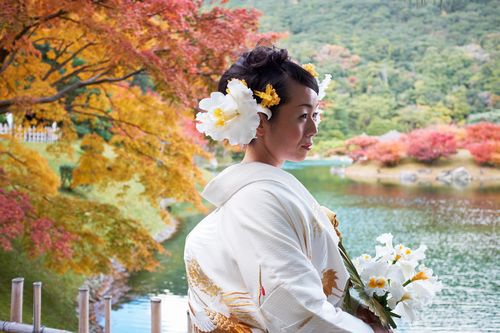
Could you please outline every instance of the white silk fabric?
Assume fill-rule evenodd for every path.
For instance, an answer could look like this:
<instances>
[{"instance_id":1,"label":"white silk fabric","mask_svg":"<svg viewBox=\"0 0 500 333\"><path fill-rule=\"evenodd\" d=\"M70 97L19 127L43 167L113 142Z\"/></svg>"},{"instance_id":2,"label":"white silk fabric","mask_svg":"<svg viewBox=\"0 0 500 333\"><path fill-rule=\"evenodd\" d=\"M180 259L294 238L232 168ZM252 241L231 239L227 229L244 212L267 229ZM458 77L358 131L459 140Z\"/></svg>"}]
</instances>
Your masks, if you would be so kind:
<instances>
[{"instance_id":1,"label":"white silk fabric","mask_svg":"<svg viewBox=\"0 0 500 333\"><path fill-rule=\"evenodd\" d=\"M202 196L217 208L202 220L187 237L184 256L189 286L188 296L190 317L196 332L301 332L333 333L341 332L372 333L372 329L362 321L341 309L342 299L348 276L338 249L338 236L326 215L322 212L318 203L300 182L292 175L281 169L264 163L254 162L236 164L225 169L206 186Z\"/></svg>"}]
</instances>

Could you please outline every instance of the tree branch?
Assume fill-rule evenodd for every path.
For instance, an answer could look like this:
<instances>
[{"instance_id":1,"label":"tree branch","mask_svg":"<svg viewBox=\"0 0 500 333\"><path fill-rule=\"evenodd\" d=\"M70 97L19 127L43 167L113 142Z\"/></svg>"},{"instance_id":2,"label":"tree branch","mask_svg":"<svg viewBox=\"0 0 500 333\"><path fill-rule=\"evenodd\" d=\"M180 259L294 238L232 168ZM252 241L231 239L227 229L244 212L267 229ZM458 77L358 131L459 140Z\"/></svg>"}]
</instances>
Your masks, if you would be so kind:
<instances>
[{"instance_id":1,"label":"tree branch","mask_svg":"<svg viewBox=\"0 0 500 333\"><path fill-rule=\"evenodd\" d=\"M35 17L33 23L26 26L15 36L13 41L15 42L22 38L24 35L28 33L30 29L42 23L58 17L65 14L67 12L63 10L59 10L58 12L48 15L44 17ZM6 48L0 48L0 63L2 63L3 64L5 60L10 53Z\"/></svg>"},{"instance_id":2,"label":"tree branch","mask_svg":"<svg viewBox=\"0 0 500 333\"><path fill-rule=\"evenodd\" d=\"M17 50L16 50L12 52L11 52L8 59L7 60L3 62L2 67L0 69L0 74L2 74L13 61L16 54L17 54ZM1 49L0 52L1 54Z\"/></svg>"},{"instance_id":3,"label":"tree branch","mask_svg":"<svg viewBox=\"0 0 500 333\"><path fill-rule=\"evenodd\" d=\"M109 72L109 70L98 74L86 80L76 82L62 89L55 94L51 96L38 97L34 97L30 99L30 103L35 104L39 104L50 103L55 101L61 98L68 93L82 87L104 83L108 83L117 82L128 79L130 77L140 73L144 71L143 67L140 69L135 71L121 77L115 78L110 78L98 79ZM0 114L8 113L8 108L20 100L21 98L17 97L12 99L0 100Z\"/></svg>"},{"instance_id":4,"label":"tree branch","mask_svg":"<svg viewBox=\"0 0 500 333\"><path fill-rule=\"evenodd\" d=\"M95 45L95 43L88 43L80 48L75 52L68 58L56 66L50 68L47 72L42 78L44 81L53 73L58 70L65 66L68 62L75 58L76 56L87 48L91 46Z\"/></svg>"},{"instance_id":5,"label":"tree branch","mask_svg":"<svg viewBox=\"0 0 500 333\"><path fill-rule=\"evenodd\" d=\"M146 134L153 136L165 141L166 139L161 137L156 133L151 132L144 129L140 126L136 124L109 116L105 110L85 105L81 104L77 104L72 106L92 109L93 110L98 111L103 114L101 115L97 115L92 113L88 113L83 111L79 111L72 109L70 113L75 113L84 115L97 117L102 118L104 118L111 121L112 122L116 122L124 124L135 128ZM119 128L123 129L122 127Z\"/></svg>"},{"instance_id":6,"label":"tree branch","mask_svg":"<svg viewBox=\"0 0 500 333\"><path fill-rule=\"evenodd\" d=\"M144 69L140 69L138 70L128 74L121 77L115 78L107 78L95 81L95 82L88 84L91 85L92 85L104 83L108 83L117 82L128 79L128 78L143 72L146 70Z\"/></svg>"},{"instance_id":7,"label":"tree branch","mask_svg":"<svg viewBox=\"0 0 500 333\"><path fill-rule=\"evenodd\" d=\"M79 74L79 73L87 71L88 69L98 65L104 64L110 61L108 60L103 60L105 61L101 61L94 64L88 65L78 68L75 70L65 75L50 85L54 87L68 79L75 75ZM98 68L91 70L94 72L105 69L107 68L103 67L102 68Z\"/></svg>"}]
</instances>

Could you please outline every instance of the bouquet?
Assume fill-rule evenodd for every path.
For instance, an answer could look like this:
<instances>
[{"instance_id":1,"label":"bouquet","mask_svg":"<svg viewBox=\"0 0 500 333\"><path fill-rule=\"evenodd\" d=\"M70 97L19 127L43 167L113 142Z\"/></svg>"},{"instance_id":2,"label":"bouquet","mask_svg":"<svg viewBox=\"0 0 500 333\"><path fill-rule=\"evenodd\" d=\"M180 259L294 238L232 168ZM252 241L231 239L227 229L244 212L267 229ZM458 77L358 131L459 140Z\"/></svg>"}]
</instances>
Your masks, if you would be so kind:
<instances>
[{"instance_id":1,"label":"bouquet","mask_svg":"<svg viewBox=\"0 0 500 333\"><path fill-rule=\"evenodd\" d=\"M381 245L377 244L375 258L365 253L351 261L343 245L339 241L339 249L349 273L352 287L357 291L361 300L380 320L383 326L387 328L396 328L397 326L393 319L395 317L410 322L416 318L415 314L425 305L429 303L436 293L442 289L442 284L433 274L432 270L419 263L425 257L426 245L420 245L419 249L413 250L401 244L393 246L393 236L389 233L378 236L377 240ZM350 303L351 296L348 289L346 293L345 301Z\"/></svg>"}]
</instances>

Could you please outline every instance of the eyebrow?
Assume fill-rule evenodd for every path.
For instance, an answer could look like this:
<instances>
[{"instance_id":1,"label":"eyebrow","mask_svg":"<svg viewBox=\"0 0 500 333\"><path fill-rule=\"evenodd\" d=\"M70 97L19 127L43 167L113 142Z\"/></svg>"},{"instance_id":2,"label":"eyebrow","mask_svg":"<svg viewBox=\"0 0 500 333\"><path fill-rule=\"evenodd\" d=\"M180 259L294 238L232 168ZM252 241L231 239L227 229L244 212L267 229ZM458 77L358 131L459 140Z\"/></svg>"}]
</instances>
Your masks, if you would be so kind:
<instances>
[{"instance_id":1,"label":"eyebrow","mask_svg":"<svg viewBox=\"0 0 500 333\"><path fill-rule=\"evenodd\" d=\"M296 106L299 107L305 106L310 108L314 108L311 104L307 103L304 103ZM318 104L319 106L319 103Z\"/></svg>"}]
</instances>

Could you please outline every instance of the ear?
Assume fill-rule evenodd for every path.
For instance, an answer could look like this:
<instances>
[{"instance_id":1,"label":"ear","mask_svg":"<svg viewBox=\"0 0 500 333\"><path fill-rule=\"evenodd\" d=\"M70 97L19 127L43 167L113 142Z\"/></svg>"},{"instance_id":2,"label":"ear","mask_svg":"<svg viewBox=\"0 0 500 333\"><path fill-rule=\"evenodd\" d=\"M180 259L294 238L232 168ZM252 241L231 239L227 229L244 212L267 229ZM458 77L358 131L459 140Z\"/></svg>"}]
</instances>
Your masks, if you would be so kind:
<instances>
[{"instance_id":1,"label":"ear","mask_svg":"<svg viewBox=\"0 0 500 333\"><path fill-rule=\"evenodd\" d=\"M260 118L260 122L259 125L256 130L256 136L259 137L263 137L265 136L266 128L268 127L269 123L269 122L266 115L262 113L259 112L258 114Z\"/></svg>"}]
</instances>

